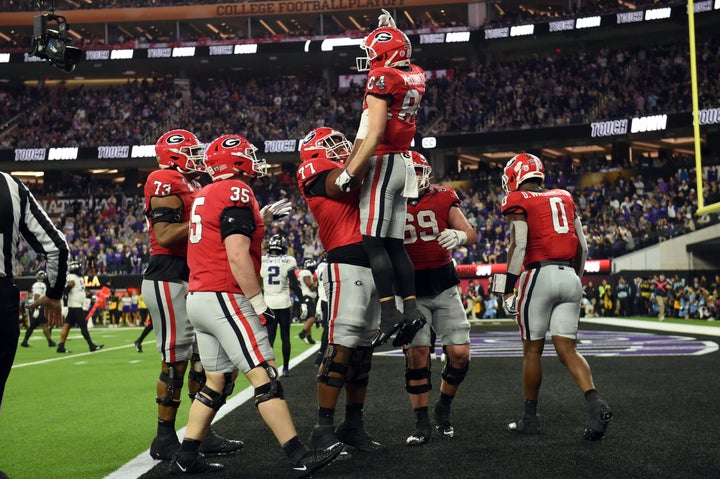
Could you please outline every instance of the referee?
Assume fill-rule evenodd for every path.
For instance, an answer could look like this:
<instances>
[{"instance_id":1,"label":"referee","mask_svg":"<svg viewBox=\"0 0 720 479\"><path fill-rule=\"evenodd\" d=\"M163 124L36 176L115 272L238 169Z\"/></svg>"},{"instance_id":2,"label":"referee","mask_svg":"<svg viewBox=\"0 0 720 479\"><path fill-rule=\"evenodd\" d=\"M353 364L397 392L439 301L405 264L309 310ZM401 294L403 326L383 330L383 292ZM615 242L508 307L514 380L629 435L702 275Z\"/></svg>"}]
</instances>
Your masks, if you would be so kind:
<instances>
[{"instance_id":1,"label":"referee","mask_svg":"<svg viewBox=\"0 0 720 479\"><path fill-rule=\"evenodd\" d=\"M19 180L4 172L0 172L0 408L6 382L15 356L20 332L18 317L20 298L19 291L14 283L13 274L18 243L20 234L34 251L46 257L48 286L46 295L35 302L35 306L44 307L49 326L62 325L61 306L60 300L65 286L69 249L64 234L55 227L45 212L24 184Z\"/></svg>"}]
</instances>

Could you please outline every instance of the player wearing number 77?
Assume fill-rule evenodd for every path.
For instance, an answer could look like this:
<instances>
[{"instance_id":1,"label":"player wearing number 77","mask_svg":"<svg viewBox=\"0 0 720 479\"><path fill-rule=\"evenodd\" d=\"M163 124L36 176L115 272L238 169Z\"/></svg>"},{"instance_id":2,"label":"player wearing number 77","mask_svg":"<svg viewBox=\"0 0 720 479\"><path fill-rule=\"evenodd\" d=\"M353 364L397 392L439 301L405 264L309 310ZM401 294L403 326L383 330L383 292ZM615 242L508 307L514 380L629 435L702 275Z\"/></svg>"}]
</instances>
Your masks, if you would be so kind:
<instances>
[{"instance_id":1,"label":"player wearing number 77","mask_svg":"<svg viewBox=\"0 0 720 479\"><path fill-rule=\"evenodd\" d=\"M612 415L610 408L600 397L596 390L589 365L577 350L576 345L582 290L581 279L587 254L587 245L572 195L566 189L543 189L544 167L539 157L522 152L509 160L504 169L502 184L506 194L501 203L501 211L510 226L510 239L507 274L494 274L491 290L504 296L503 307L508 315L516 318L523 343L523 371L524 411L519 421L508 424L509 431L527 434L540 433L537 411L537 404L542 377L541 358L544 349L546 333L550 332L553 344L559 359L565 365L584 394L587 404L587 415L583 438L594 441L603 438ZM519 277L517 297L514 288Z\"/></svg>"},{"instance_id":2,"label":"player wearing number 77","mask_svg":"<svg viewBox=\"0 0 720 479\"><path fill-rule=\"evenodd\" d=\"M170 465L170 474L193 472L216 472L224 469L221 464L209 462L198 452L198 445L216 414L233 390L238 371L242 372L254 388L254 402L261 416L273 433L288 457L293 474L305 477L332 461L344 449L341 443L335 443L320 451L308 451L299 439L287 405L265 324L274 319L273 310L267 306L258 279L265 228L264 219L252 190L245 180L266 175L267 163L256 158L256 147L240 135L224 135L211 142L205 151L204 167L213 181L196 194L191 211L188 240L188 265L190 269L187 303L188 315L196 331L199 353L206 370L207 382L198 393L191 406L186 433L177 456Z\"/></svg>"},{"instance_id":3,"label":"player wearing number 77","mask_svg":"<svg viewBox=\"0 0 720 479\"><path fill-rule=\"evenodd\" d=\"M360 196L360 229L363 245L368 255L381 306L380 332L373 342L374 346L382 344L393 334L399 331L393 345L407 344L426 321L417 309L413 265L404 248L403 239L407 198L417 197L417 186L411 158L408 151L416 131L416 116L425 87L425 72L410 61L412 49L407 36L395 26L395 22L386 10L379 18L379 27L370 33L360 45L367 55L357 58L357 71L369 71L361 120L352 154L345 169L334 182L343 191L348 191L363 178ZM404 300L404 314L399 312L395 304L395 294Z\"/></svg>"}]
</instances>

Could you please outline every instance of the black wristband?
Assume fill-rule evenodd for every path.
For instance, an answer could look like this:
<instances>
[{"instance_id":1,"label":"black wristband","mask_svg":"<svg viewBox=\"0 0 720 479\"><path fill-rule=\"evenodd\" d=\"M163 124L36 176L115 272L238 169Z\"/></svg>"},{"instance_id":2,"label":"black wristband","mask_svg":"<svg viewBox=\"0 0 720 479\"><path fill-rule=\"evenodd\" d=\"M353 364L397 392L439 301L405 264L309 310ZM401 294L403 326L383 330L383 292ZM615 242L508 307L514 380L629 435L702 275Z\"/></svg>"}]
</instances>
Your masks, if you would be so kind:
<instances>
[{"instance_id":1,"label":"black wristband","mask_svg":"<svg viewBox=\"0 0 720 479\"><path fill-rule=\"evenodd\" d=\"M514 293L515 287L515 285L519 276L510 273L506 273L505 291L503 292L506 294Z\"/></svg>"}]
</instances>

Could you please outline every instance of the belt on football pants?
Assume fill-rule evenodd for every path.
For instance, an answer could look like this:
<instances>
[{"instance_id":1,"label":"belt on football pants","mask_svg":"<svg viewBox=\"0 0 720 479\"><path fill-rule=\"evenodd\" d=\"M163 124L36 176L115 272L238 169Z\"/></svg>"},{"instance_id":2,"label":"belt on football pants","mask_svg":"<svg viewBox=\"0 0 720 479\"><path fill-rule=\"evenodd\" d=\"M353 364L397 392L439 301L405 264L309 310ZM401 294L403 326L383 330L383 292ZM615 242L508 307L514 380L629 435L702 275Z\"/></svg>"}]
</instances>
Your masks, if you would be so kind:
<instances>
[{"instance_id":1,"label":"belt on football pants","mask_svg":"<svg viewBox=\"0 0 720 479\"><path fill-rule=\"evenodd\" d=\"M534 269L542 267L552 265L573 267L571 260L544 260L546 261L541 261L530 263L524 268L527 270Z\"/></svg>"}]
</instances>

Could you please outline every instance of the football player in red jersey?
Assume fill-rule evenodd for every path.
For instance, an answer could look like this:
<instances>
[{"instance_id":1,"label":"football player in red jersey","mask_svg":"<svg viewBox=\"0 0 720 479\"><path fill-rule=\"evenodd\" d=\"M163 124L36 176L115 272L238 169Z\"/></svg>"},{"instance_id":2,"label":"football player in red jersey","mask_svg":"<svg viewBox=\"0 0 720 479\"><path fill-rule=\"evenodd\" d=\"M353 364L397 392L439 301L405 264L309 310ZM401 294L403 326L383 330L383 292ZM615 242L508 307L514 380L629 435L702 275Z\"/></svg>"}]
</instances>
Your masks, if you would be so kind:
<instances>
[{"instance_id":1,"label":"football player in red jersey","mask_svg":"<svg viewBox=\"0 0 720 479\"><path fill-rule=\"evenodd\" d=\"M417 309L413 265L403 245L403 233L405 225L406 198L417 196L416 183L410 155L408 151L416 131L416 118L421 98L425 90L425 73L420 67L411 63L411 45L406 35L398 29L387 11L383 11L378 28L369 34L360 45L367 55L357 59L358 71L369 71L366 87L362 117L351 159L336 181L337 186L345 191L363 177L360 200L360 230L363 236L363 244L368 254L381 303L381 317L380 332L373 345L383 344L395 331L403 330L410 334L397 334L394 345L407 344L426 321ZM395 301L396 293L404 302L403 315L398 311Z\"/></svg>"},{"instance_id":2,"label":"football player in red jersey","mask_svg":"<svg viewBox=\"0 0 720 479\"><path fill-rule=\"evenodd\" d=\"M317 375L318 419L311 435L312 447L322 448L338 439L346 444L367 452L379 450L383 446L372 440L364 427L363 412L373 351L372 340L377 332L379 316L379 304L369 260L363 245L359 227L360 213L358 209L359 193L357 188L345 193L334 182L343 169L343 163L350 153L351 145L342 132L324 127L313 130L302 140L300 148L301 163L296 174L299 188L319 227L318 233L326 253L327 264L323 277L329 312L325 320L328 338L328 345ZM334 414L340 391L345 388L345 420L334 428Z\"/></svg>"},{"instance_id":3,"label":"football player in red jersey","mask_svg":"<svg viewBox=\"0 0 720 479\"><path fill-rule=\"evenodd\" d=\"M158 420L157 433L151 445L150 454L155 459L170 460L180 445L175 429L175 422L185 376L189 361L188 391L192 400L206 378L195 346L195 332L187 316L185 301L189 271L187 263L187 248L188 226L193 195L199 186L194 180L202 171L202 151L204 146L193 133L179 128L167 132L158 139L155 149L159 168L149 174L144 187L145 210L150 238L150 259L142 281L142 293L150 313L158 349L161 353L162 367L157 386ZM205 453L228 453L243 447L243 442L224 439L211 430L204 440L201 449Z\"/></svg>"},{"instance_id":4,"label":"football player in red jersey","mask_svg":"<svg viewBox=\"0 0 720 479\"><path fill-rule=\"evenodd\" d=\"M264 220L251 187L243 180L265 175L267 168L265 161L256 159L256 148L244 136L222 135L209 144L205 152L204 166L213 181L196 194L191 210L188 241L188 263L190 270L187 304L188 314L196 330L199 353L206 368L207 380L192 403L186 433L177 455L170 466L170 473L213 472L222 470L222 464L208 462L198 451L199 444L215 415L232 391L238 371L242 372L255 389L255 404L261 416L278 440L290 461L293 474L305 477L334 460L343 450L343 445L337 442L322 450L308 451L299 439L286 402L265 323L274 320L274 313L267 307L258 278L261 264L261 249L265 228Z\"/></svg>"},{"instance_id":5,"label":"football player in red jersey","mask_svg":"<svg viewBox=\"0 0 720 479\"><path fill-rule=\"evenodd\" d=\"M406 364L406 387L416 418L415 431L405 440L408 446L422 445L430 440L431 429L428 415L429 395L431 388L430 358L431 350L431 327L440 341L445 355L441 376L440 397L434 408L435 427L443 438L452 438L455 434L450 419L451 403L469 368L470 356L470 325L463 307L458 287L460 283L453 261L451 251L456 247L477 242L478 234L468 222L460 208L460 200L452 188L445 186L430 186L431 167L424 156L412 150L413 162L417 176L419 198L408 200L405 231L405 246L415 267L415 284L418 306L423 314L429 321L405 348Z\"/></svg>"},{"instance_id":6,"label":"football player in red jersey","mask_svg":"<svg viewBox=\"0 0 720 479\"><path fill-rule=\"evenodd\" d=\"M506 218L510 229L507 274L496 274L493 278L492 290L504 296L503 307L508 315L516 318L523 344L523 374L524 410L521 419L508 425L510 431L528 434L540 433L537 412L537 404L542 377L541 358L544 348L548 330L559 359L567 368L584 394L587 402L587 417L584 430L584 438L592 441L602 439L612 416L610 408L596 391L589 365L576 347L582 288L581 279L587 254L587 247L580 218L576 211L572 195L564 189L543 189L544 167L539 157L522 152L510 159L504 168L502 184L506 194L501 203L501 212ZM515 285L519 277L518 291L516 296Z\"/></svg>"}]
</instances>

